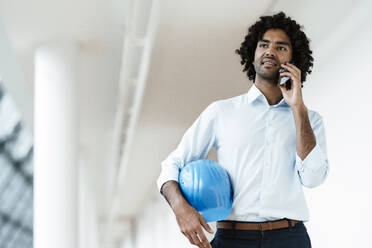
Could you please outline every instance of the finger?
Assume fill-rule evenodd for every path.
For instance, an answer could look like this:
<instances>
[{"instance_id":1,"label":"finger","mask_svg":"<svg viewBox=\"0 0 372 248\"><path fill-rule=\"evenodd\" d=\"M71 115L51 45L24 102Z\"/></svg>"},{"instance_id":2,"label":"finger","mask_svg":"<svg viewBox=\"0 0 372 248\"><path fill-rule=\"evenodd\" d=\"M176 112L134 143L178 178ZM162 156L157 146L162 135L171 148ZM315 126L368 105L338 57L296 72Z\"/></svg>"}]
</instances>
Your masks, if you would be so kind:
<instances>
[{"instance_id":1,"label":"finger","mask_svg":"<svg viewBox=\"0 0 372 248\"><path fill-rule=\"evenodd\" d=\"M198 236L199 236L201 241L203 245L203 247L210 247L209 241L207 239L202 229L200 227L197 231Z\"/></svg>"},{"instance_id":2,"label":"finger","mask_svg":"<svg viewBox=\"0 0 372 248\"><path fill-rule=\"evenodd\" d=\"M298 72L296 70L289 66L284 64L281 64L282 67L286 69L290 72L294 74L298 74Z\"/></svg>"},{"instance_id":3,"label":"finger","mask_svg":"<svg viewBox=\"0 0 372 248\"><path fill-rule=\"evenodd\" d=\"M295 74L291 72L282 72L281 74L280 72L280 77L287 76L291 78L293 80L298 80L299 82L299 76L298 76Z\"/></svg>"},{"instance_id":4,"label":"finger","mask_svg":"<svg viewBox=\"0 0 372 248\"><path fill-rule=\"evenodd\" d=\"M298 71L301 72L301 71L297 66L292 63L288 63L290 62L286 63L285 65L289 66Z\"/></svg>"},{"instance_id":5,"label":"finger","mask_svg":"<svg viewBox=\"0 0 372 248\"><path fill-rule=\"evenodd\" d=\"M281 66L291 72L296 75L300 75L301 73L301 71L297 68L292 65L288 64L281 64Z\"/></svg>"},{"instance_id":6,"label":"finger","mask_svg":"<svg viewBox=\"0 0 372 248\"><path fill-rule=\"evenodd\" d=\"M183 233L187 238L191 244L194 244L194 242L192 238L189 234L185 233Z\"/></svg>"},{"instance_id":7,"label":"finger","mask_svg":"<svg viewBox=\"0 0 372 248\"><path fill-rule=\"evenodd\" d=\"M293 80L298 78L296 77L294 77L296 76L289 72L282 72L284 73L280 73L280 77L282 77L287 76L291 78Z\"/></svg>"},{"instance_id":8,"label":"finger","mask_svg":"<svg viewBox=\"0 0 372 248\"><path fill-rule=\"evenodd\" d=\"M284 85L280 85L279 87L283 94L283 92L293 91L291 90L293 90L292 86L290 90L287 90L285 83Z\"/></svg>"},{"instance_id":9,"label":"finger","mask_svg":"<svg viewBox=\"0 0 372 248\"><path fill-rule=\"evenodd\" d=\"M214 233L212 229L207 223L203 217L204 216L200 216L200 220L201 224L206 231L212 234Z\"/></svg>"},{"instance_id":10,"label":"finger","mask_svg":"<svg viewBox=\"0 0 372 248\"><path fill-rule=\"evenodd\" d=\"M294 65L295 64L288 63L287 64L283 64L284 66L288 66L286 67L285 68L289 70L289 68L295 71L297 73L295 74L301 75L301 70Z\"/></svg>"},{"instance_id":11,"label":"finger","mask_svg":"<svg viewBox=\"0 0 372 248\"><path fill-rule=\"evenodd\" d=\"M196 245L200 247L200 246L198 245L202 243L196 239L197 237L196 238L189 234L185 232L183 234L185 235L191 244Z\"/></svg>"},{"instance_id":12,"label":"finger","mask_svg":"<svg viewBox=\"0 0 372 248\"><path fill-rule=\"evenodd\" d=\"M286 76L290 77L291 81L292 81L294 86L297 87L301 87L301 82L300 78L293 74L289 72L282 72L284 73L280 73L280 77L282 77ZM283 85L285 85L284 83Z\"/></svg>"},{"instance_id":13,"label":"finger","mask_svg":"<svg viewBox=\"0 0 372 248\"><path fill-rule=\"evenodd\" d=\"M193 233L191 234L190 235L190 236L192 240L192 241L191 243L198 246L198 247L203 248L203 245L200 241L197 235L197 233Z\"/></svg>"}]
</instances>

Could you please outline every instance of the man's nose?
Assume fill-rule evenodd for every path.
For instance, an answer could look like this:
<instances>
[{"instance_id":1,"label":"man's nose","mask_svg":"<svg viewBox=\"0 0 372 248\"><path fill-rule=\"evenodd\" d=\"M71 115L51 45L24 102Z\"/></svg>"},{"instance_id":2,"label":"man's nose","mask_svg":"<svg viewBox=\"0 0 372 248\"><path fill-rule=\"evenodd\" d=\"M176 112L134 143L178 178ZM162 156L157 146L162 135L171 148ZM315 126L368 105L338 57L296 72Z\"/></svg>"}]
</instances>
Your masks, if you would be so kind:
<instances>
[{"instance_id":1,"label":"man's nose","mask_svg":"<svg viewBox=\"0 0 372 248\"><path fill-rule=\"evenodd\" d=\"M273 48L270 46L269 46L265 52L265 56L271 57L275 57L275 53Z\"/></svg>"}]
</instances>

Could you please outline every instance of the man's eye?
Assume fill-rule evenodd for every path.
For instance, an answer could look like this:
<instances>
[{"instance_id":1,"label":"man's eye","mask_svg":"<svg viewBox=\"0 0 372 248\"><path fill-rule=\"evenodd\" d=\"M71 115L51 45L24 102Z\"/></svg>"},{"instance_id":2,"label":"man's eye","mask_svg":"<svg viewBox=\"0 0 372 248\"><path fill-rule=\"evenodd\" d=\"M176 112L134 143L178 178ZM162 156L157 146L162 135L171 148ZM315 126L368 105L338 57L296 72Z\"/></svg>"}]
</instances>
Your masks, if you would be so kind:
<instances>
[{"instance_id":1,"label":"man's eye","mask_svg":"<svg viewBox=\"0 0 372 248\"><path fill-rule=\"evenodd\" d=\"M284 47L278 47L278 49L283 51L288 50Z\"/></svg>"},{"instance_id":2,"label":"man's eye","mask_svg":"<svg viewBox=\"0 0 372 248\"><path fill-rule=\"evenodd\" d=\"M260 44L260 47L266 47L268 45L266 44Z\"/></svg>"}]
</instances>

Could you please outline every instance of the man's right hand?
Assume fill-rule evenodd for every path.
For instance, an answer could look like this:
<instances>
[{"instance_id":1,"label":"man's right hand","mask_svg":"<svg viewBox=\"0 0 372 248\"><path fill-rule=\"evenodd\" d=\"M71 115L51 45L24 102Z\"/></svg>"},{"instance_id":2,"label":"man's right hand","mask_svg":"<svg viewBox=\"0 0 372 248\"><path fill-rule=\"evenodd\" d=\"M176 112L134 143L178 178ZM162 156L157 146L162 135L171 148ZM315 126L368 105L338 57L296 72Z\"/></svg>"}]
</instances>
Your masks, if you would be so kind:
<instances>
[{"instance_id":1,"label":"man's right hand","mask_svg":"<svg viewBox=\"0 0 372 248\"><path fill-rule=\"evenodd\" d=\"M190 243L197 246L201 248L212 248L204 233L202 227L209 233L213 234L213 231L200 214L191 206L187 203L184 203L178 206L174 210L178 224L182 233L189 239Z\"/></svg>"},{"instance_id":2,"label":"man's right hand","mask_svg":"<svg viewBox=\"0 0 372 248\"><path fill-rule=\"evenodd\" d=\"M178 182L174 181L169 181L164 183L161 189L162 193L170 205L174 212L179 226L182 233L189 239L190 243L197 246L201 248L212 248L208 241L202 229L202 227L207 231L213 235L213 231L210 227L205 221L203 217L190 205L188 203L183 196L180 190Z\"/></svg>"}]
</instances>

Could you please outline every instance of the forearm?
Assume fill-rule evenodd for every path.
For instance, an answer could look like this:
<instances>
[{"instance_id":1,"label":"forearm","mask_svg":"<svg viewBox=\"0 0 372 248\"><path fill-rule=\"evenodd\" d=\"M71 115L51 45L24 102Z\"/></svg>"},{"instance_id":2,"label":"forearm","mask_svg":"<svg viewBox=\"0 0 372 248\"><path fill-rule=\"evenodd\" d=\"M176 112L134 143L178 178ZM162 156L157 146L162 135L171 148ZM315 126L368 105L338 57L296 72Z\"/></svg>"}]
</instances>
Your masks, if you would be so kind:
<instances>
[{"instance_id":1,"label":"forearm","mask_svg":"<svg viewBox=\"0 0 372 248\"><path fill-rule=\"evenodd\" d=\"M203 228L210 233L213 234L213 231L210 227L205 221L203 217L191 206L188 203L183 196L179 187L178 182L172 180L163 184L161 188L163 195L175 213L176 219L182 233L189 239L190 243L200 247L212 248L207 239L202 229Z\"/></svg>"},{"instance_id":2,"label":"forearm","mask_svg":"<svg viewBox=\"0 0 372 248\"><path fill-rule=\"evenodd\" d=\"M301 105L301 106L293 108L293 112L296 128L296 148L298 156L299 156L303 161L306 157L312 150L315 146L316 145L316 141L315 136L311 127L310 122L308 117L308 113L307 109L305 105Z\"/></svg>"},{"instance_id":3,"label":"forearm","mask_svg":"<svg viewBox=\"0 0 372 248\"><path fill-rule=\"evenodd\" d=\"M165 183L164 184L161 189L163 195L171 207L174 212L176 213L177 209L178 209L182 206L185 206L185 204L188 204L184 197L183 196L181 190L180 190L178 182L172 180Z\"/></svg>"}]
</instances>

